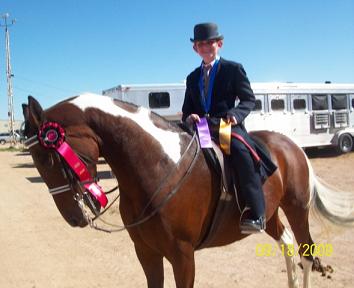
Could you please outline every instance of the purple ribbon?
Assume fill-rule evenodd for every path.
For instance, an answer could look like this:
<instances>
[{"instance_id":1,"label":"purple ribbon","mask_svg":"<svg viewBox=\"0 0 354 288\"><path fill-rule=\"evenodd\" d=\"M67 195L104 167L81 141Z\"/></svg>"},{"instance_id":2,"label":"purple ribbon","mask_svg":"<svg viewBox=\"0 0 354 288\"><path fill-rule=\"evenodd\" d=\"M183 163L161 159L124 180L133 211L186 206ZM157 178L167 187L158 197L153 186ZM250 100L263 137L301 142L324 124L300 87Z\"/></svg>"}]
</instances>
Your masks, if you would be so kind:
<instances>
[{"instance_id":1,"label":"purple ribbon","mask_svg":"<svg viewBox=\"0 0 354 288\"><path fill-rule=\"evenodd\" d=\"M200 118L200 122L196 124L198 132L201 148L212 148L212 144L211 139L209 128L207 121L208 120L204 117L202 118Z\"/></svg>"}]
</instances>

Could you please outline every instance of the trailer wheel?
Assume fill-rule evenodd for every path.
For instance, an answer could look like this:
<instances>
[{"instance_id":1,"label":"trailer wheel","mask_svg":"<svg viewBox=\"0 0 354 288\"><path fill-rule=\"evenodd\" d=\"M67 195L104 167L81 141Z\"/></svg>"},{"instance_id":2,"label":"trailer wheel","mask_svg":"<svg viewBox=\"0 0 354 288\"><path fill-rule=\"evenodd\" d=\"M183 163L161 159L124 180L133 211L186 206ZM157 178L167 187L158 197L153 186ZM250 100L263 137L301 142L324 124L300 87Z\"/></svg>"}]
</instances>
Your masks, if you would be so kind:
<instances>
[{"instance_id":1,"label":"trailer wheel","mask_svg":"<svg viewBox=\"0 0 354 288\"><path fill-rule=\"evenodd\" d=\"M337 148L338 152L343 153L347 153L351 151L352 151L353 147L353 139L351 135L349 134L342 134L339 138L338 144Z\"/></svg>"},{"instance_id":2,"label":"trailer wheel","mask_svg":"<svg viewBox=\"0 0 354 288\"><path fill-rule=\"evenodd\" d=\"M1 139L0 142L1 145L3 145L7 142L5 140Z\"/></svg>"}]
</instances>

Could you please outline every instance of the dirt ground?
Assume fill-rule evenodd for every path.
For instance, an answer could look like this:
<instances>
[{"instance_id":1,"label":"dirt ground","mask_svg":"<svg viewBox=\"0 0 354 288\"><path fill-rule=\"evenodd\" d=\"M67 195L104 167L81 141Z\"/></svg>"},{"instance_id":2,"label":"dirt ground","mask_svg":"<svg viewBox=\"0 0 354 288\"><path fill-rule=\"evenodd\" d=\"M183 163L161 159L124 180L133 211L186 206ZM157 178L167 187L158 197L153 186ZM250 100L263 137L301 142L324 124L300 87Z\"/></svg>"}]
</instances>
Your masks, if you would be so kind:
<instances>
[{"instance_id":1,"label":"dirt ground","mask_svg":"<svg viewBox=\"0 0 354 288\"><path fill-rule=\"evenodd\" d=\"M62 288L81 287L89 288L98 287L146 287L144 274L135 255L132 243L126 231L113 234L108 234L85 228L71 228L62 218L33 165L29 154L16 152L0 152L0 288L37 288L58 287ZM268 236L263 234L249 237L241 241L228 246L203 250L196 253L196 274L195 287L287 287L287 279L284 259L279 252L276 256L256 256L257 244L263 243L275 246L275 242ZM336 231L330 239L320 235L320 225L312 221L311 229L314 240L318 243L333 245L333 256L322 258L323 263L331 265L334 271L329 278L323 277L318 273L313 273L313 287L354 287L354 251L353 247L354 229ZM354 153L337 156L329 150L311 151L311 159L315 172L327 182L337 187L354 193ZM171 267L166 261L165 270L165 287L175 287ZM113 179L103 179L103 186L107 189L114 186ZM100 164L99 169L103 175L109 175L106 164ZM120 224L119 214L113 219ZM298 268L298 274L301 280L301 272ZM299 263L299 256L295 259Z\"/></svg>"}]
</instances>

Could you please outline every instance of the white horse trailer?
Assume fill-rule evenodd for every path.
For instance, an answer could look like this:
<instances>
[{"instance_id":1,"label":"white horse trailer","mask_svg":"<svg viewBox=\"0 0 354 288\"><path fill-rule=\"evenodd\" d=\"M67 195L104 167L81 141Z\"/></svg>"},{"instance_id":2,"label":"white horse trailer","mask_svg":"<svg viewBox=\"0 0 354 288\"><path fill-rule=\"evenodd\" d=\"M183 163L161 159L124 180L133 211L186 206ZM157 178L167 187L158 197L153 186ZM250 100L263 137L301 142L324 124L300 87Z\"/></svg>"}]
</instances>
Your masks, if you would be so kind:
<instances>
[{"instance_id":1,"label":"white horse trailer","mask_svg":"<svg viewBox=\"0 0 354 288\"><path fill-rule=\"evenodd\" d=\"M246 128L251 131L258 130L268 130L280 132L292 138L296 143L302 147L308 147L332 145L337 147L341 152L345 153L351 151L353 147L354 127L354 84L329 84L289 83L254 83L252 87L256 96L256 104L255 108L246 120Z\"/></svg>"},{"instance_id":2,"label":"white horse trailer","mask_svg":"<svg viewBox=\"0 0 354 288\"><path fill-rule=\"evenodd\" d=\"M102 94L116 99L135 104L136 105L146 107L167 119L173 121L180 121L182 113L181 110L184 98L185 90L186 88L184 83L177 83L175 84L148 84L120 85L103 91Z\"/></svg>"},{"instance_id":3,"label":"white horse trailer","mask_svg":"<svg viewBox=\"0 0 354 288\"><path fill-rule=\"evenodd\" d=\"M256 97L256 107L246 119L245 124L248 131L265 130L275 131L290 136L300 147L314 147L331 145L337 147L339 151L345 153L353 150L354 124L354 84L310 83L251 83L252 88ZM185 83L171 84L131 85L121 85L102 91L104 95L150 108L151 110L172 121L179 121L181 117L181 109L184 97Z\"/></svg>"}]
</instances>

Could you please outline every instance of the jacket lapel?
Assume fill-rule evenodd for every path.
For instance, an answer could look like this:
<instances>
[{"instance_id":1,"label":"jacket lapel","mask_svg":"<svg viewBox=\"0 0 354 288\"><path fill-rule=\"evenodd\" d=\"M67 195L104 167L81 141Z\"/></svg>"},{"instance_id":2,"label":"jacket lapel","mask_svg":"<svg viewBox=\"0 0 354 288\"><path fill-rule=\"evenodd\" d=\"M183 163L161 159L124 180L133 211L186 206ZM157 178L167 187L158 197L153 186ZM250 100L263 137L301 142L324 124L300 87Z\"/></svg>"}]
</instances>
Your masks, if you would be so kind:
<instances>
[{"instance_id":1,"label":"jacket lapel","mask_svg":"<svg viewBox=\"0 0 354 288\"><path fill-rule=\"evenodd\" d=\"M213 110L214 105L214 101L217 97L217 91L219 91L220 90L219 85L221 83L220 78L221 80L221 74L223 63L223 58L220 58L216 73L214 81L211 103L210 112Z\"/></svg>"},{"instance_id":2,"label":"jacket lapel","mask_svg":"<svg viewBox=\"0 0 354 288\"><path fill-rule=\"evenodd\" d=\"M195 84L193 88L194 90L194 92L198 100L199 101L197 101L200 106L200 110L203 111L204 111L203 105L202 96L200 92L200 89L199 84L201 72L201 68L197 68L199 69L196 69L194 77L195 77L194 81L193 81Z\"/></svg>"}]
</instances>

